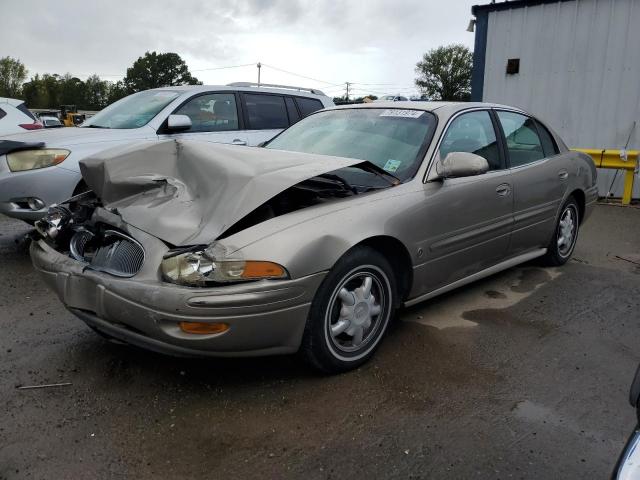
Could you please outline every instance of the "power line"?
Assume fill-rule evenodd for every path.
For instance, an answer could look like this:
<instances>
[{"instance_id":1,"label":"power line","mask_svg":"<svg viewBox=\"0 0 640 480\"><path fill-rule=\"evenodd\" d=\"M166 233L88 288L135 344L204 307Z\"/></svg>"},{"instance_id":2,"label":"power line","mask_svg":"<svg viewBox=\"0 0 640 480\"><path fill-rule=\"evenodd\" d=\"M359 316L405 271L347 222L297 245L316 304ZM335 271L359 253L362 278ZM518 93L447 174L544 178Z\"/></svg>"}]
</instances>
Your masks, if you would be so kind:
<instances>
[{"instance_id":1,"label":"power line","mask_svg":"<svg viewBox=\"0 0 640 480\"><path fill-rule=\"evenodd\" d=\"M190 70L192 72L196 72L209 71L227 69L246 67L250 66L254 66L257 64L253 63L248 64L236 65L228 66L214 67L202 69Z\"/></svg>"},{"instance_id":2,"label":"power line","mask_svg":"<svg viewBox=\"0 0 640 480\"><path fill-rule=\"evenodd\" d=\"M384 83L369 83L353 82L349 82L355 85L372 86L398 86L403 87L409 85L404 84Z\"/></svg>"},{"instance_id":3,"label":"power line","mask_svg":"<svg viewBox=\"0 0 640 480\"><path fill-rule=\"evenodd\" d=\"M343 85L343 83L336 83L318 79L299 74L266 64L262 63L262 66L265 66L274 70L278 71L309 80L334 86Z\"/></svg>"}]
</instances>

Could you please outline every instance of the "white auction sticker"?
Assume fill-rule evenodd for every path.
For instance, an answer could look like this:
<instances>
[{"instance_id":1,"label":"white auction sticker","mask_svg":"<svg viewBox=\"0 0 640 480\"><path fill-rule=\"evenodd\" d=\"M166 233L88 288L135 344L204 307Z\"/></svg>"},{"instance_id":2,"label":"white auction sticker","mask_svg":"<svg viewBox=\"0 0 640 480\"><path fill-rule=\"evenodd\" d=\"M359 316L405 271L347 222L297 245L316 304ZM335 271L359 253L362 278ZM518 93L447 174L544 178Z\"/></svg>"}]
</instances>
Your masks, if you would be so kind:
<instances>
[{"instance_id":1,"label":"white auction sticker","mask_svg":"<svg viewBox=\"0 0 640 480\"><path fill-rule=\"evenodd\" d=\"M390 117L411 118L418 118L423 115L424 111L413 110L393 109L386 109L378 116L383 117Z\"/></svg>"}]
</instances>

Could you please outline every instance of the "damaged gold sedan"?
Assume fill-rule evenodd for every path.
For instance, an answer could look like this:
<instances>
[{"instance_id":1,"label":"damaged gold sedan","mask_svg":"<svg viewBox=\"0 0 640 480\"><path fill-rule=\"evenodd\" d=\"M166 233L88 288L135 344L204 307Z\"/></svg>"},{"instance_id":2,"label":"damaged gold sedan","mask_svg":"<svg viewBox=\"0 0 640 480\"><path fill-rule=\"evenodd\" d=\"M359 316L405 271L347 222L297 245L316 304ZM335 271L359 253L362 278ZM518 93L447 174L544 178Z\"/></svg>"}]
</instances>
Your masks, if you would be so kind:
<instances>
[{"instance_id":1,"label":"damaged gold sedan","mask_svg":"<svg viewBox=\"0 0 640 480\"><path fill-rule=\"evenodd\" d=\"M71 312L105 336L159 352L184 356L228 356L300 353L314 366L329 373L353 369L371 357L399 306L413 304L537 256L556 266L565 263L573 252L580 224L588 215L597 196L595 167L589 157L571 151L544 124L520 111L496 105L398 102L344 107L317 112L284 131L263 148L236 147L191 141L146 142L118 148L81 163L82 176L91 190L54 207L36 225L39 235L30 248L33 263Z\"/></svg>"}]
</instances>

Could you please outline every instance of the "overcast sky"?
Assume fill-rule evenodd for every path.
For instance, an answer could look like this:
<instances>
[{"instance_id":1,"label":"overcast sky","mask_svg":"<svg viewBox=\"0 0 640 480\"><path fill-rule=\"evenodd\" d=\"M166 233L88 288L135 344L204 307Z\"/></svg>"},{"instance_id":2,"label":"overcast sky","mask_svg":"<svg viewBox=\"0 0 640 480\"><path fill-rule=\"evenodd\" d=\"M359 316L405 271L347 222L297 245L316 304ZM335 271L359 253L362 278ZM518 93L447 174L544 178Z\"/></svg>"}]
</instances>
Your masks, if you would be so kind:
<instances>
[{"instance_id":1,"label":"overcast sky","mask_svg":"<svg viewBox=\"0 0 640 480\"><path fill-rule=\"evenodd\" d=\"M452 43L463 43L472 49L474 36L466 30L471 14L471 5L488 1L458 0L350 0L345 1L297 0L195 0L140 2L135 0L83 1L57 0L1 0L0 17L4 19L0 33L0 55L16 57L26 64L30 75L37 73L71 73L83 79L92 72L113 81L123 78L127 68L146 51L176 52L186 61L192 73L206 84L222 84L234 81L257 81L256 61L266 64L262 70L262 82L317 87L332 95L343 94L344 86L329 85L354 81L354 93L413 93L414 64L431 48ZM293 76L268 66L310 77L319 81ZM204 69L250 64L244 67L215 70Z\"/></svg>"}]
</instances>

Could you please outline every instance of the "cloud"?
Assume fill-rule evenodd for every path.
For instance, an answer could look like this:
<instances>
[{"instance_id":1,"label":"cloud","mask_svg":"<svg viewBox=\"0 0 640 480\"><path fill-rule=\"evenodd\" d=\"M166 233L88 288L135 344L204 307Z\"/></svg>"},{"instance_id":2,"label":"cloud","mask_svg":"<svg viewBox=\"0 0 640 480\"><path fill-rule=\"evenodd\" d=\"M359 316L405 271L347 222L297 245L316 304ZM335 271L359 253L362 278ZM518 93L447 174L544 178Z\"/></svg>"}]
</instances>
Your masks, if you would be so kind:
<instances>
[{"instance_id":1,"label":"cloud","mask_svg":"<svg viewBox=\"0 0 640 480\"><path fill-rule=\"evenodd\" d=\"M474 35L465 31L473 0L440 1L410 0L352 0L345 2L300 0L176 1L161 0L152 3L120 0L105 2L32 0L28 2L9 1L1 3L0 14L9 20L0 31L3 54L19 58L26 64L31 74L71 72L80 76L96 73L112 81L124 76L128 67L146 51L176 52L186 60L193 71L217 66L236 65L259 61L307 76L331 82L389 83L393 85L376 87L381 91L410 90L414 80L414 65L425 51L443 44L460 43L472 46ZM208 83L225 83L236 80L255 80L256 68L248 67L243 69L202 71L195 74ZM265 67L262 72L266 81L328 88L337 92L340 88L296 77Z\"/></svg>"}]
</instances>

